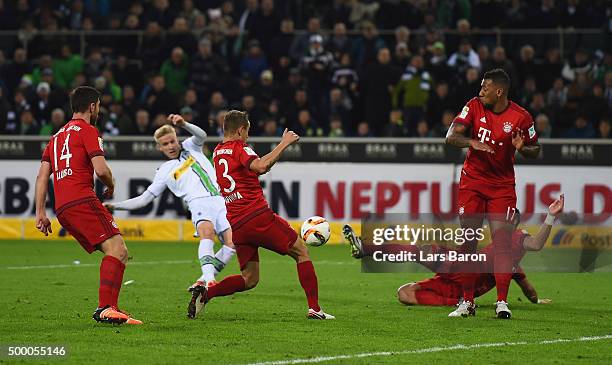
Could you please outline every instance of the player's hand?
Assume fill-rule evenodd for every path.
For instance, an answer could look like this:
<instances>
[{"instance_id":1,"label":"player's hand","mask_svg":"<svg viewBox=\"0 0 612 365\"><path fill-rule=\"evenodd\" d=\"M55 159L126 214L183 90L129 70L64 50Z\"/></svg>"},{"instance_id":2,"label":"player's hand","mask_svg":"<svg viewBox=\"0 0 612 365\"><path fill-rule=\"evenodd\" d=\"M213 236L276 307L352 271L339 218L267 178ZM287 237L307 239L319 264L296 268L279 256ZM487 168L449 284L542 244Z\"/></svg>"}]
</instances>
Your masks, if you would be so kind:
<instances>
[{"instance_id":1,"label":"player's hand","mask_svg":"<svg viewBox=\"0 0 612 365\"><path fill-rule=\"evenodd\" d=\"M287 145L288 146L298 141L300 137L294 132L292 131L289 131L286 127L281 138L281 143L283 143Z\"/></svg>"},{"instance_id":2,"label":"player's hand","mask_svg":"<svg viewBox=\"0 0 612 365\"><path fill-rule=\"evenodd\" d=\"M182 116L178 114L170 114L167 118L167 120L175 126L179 127L183 127L184 126L186 122Z\"/></svg>"},{"instance_id":3,"label":"player's hand","mask_svg":"<svg viewBox=\"0 0 612 365\"><path fill-rule=\"evenodd\" d=\"M564 194L561 194L559 198L560 199L555 200L549 207L549 213L555 217L559 215L562 211L564 206Z\"/></svg>"},{"instance_id":4,"label":"player's hand","mask_svg":"<svg viewBox=\"0 0 612 365\"><path fill-rule=\"evenodd\" d=\"M490 153L494 153L494 149L490 146L489 145L479 141L475 140L470 140L470 147L477 151L482 151Z\"/></svg>"},{"instance_id":5,"label":"player's hand","mask_svg":"<svg viewBox=\"0 0 612 365\"><path fill-rule=\"evenodd\" d=\"M103 203L103 206L111 213L113 213L115 208L114 207L112 203L105 203L107 202Z\"/></svg>"},{"instance_id":6,"label":"player's hand","mask_svg":"<svg viewBox=\"0 0 612 365\"><path fill-rule=\"evenodd\" d=\"M52 233L51 224L50 220L45 216L42 216L38 217L37 215L36 220L36 228L46 236L50 233Z\"/></svg>"},{"instance_id":7,"label":"player's hand","mask_svg":"<svg viewBox=\"0 0 612 365\"><path fill-rule=\"evenodd\" d=\"M524 140L523 131L520 129L515 129L512 134L512 143L515 148L520 151L523 148L524 144Z\"/></svg>"}]
</instances>

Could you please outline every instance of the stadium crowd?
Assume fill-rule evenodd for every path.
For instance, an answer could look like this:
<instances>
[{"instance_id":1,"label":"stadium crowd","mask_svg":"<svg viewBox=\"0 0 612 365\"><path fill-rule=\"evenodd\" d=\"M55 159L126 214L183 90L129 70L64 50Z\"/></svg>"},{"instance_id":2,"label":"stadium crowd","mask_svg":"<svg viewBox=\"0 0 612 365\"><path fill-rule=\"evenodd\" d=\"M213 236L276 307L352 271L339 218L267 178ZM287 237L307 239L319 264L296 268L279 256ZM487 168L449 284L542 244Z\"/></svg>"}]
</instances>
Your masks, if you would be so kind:
<instances>
[{"instance_id":1,"label":"stadium crowd","mask_svg":"<svg viewBox=\"0 0 612 365\"><path fill-rule=\"evenodd\" d=\"M179 111L186 119L203 127L210 135L220 135L224 111L235 108L249 112L253 136L278 136L286 126L302 136L344 136L425 137L444 136L455 114L480 89L480 75L493 68L504 68L512 78L512 99L532 112L539 137L588 138L611 138L610 116L612 108L611 2L601 1L446 0L312 1L256 0L234 1L208 0L140 0L130 1L98 0L0 1L0 28L17 31L14 35L0 35L0 134L47 135L55 133L69 118L68 91L80 85L94 85L101 93L102 119L98 126L104 135L151 135L154 129L167 121L165 115ZM558 34L509 34L499 38L488 29L513 29L536 28L565 30L562 56ZM593 28L601 32L589 37L571 29ZM56 33L61 30L82 30L84 35ZM95 31L127 31L120 35Z\"/></svg>"}]
</instances>

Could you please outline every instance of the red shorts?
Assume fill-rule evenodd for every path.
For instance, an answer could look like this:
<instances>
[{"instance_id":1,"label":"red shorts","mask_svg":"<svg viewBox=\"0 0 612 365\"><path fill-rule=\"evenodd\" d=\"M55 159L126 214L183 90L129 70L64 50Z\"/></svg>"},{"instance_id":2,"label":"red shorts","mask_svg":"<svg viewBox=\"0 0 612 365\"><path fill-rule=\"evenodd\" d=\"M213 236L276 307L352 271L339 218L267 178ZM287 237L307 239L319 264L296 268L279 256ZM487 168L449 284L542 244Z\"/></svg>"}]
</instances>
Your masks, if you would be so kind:
<instances>
[{"instance_id":1,"label":"red shorts","mask_svg":"<svg viewBox=\"0 0 612 365\"><path fill-rule=\"evenodd\" d=\"M98 199L91 199L83 201L76 201L64 206L57 215L58 221L80 244L89 254L97 249L97 245L114 236L120 234L118 227L111 215Z\"/></svg>"},{"instance_id":2,"label":"red shorts","mask_svg":"<svg viewBox=\"0 0 612 365\"><path fill-rule=\"evenodd\" d=\"M431 291L441 296L449 298L460 298L463 294L462 287L460 283L448 280L440 276L437 275L431 278L416 282L420 286L420 290L426 290Z\"/></svg>"},{"instance_id":3,"label":"red shorts","mask_svg":"<svg viewBox=\"0 0 612 365\"><path fill-rule=\"evenodd\" d=\"M253 261L259 262L258 248L262 247L282 255L286 255L297 239L297 234L289 224L282 218L270 210L267 210L244 223L237 229L233 231L233 239L236 249L236 254L240 265L240 269L243 270L248 262Z\"/></svg>"},{"instance_id":4,"label":"red shorts","mask_svg":"<svg viewBox=\"0 0 612 365\"><path fill-rule=\"evenodd\" d=\"M516 194L514 185L503 185L487 184L462 174L460 182L458 198L459 216L465 216L473 215L478 216L489 215L489 219L500 220L510 220L516 210Z\"/></svg>"}]
</instances>

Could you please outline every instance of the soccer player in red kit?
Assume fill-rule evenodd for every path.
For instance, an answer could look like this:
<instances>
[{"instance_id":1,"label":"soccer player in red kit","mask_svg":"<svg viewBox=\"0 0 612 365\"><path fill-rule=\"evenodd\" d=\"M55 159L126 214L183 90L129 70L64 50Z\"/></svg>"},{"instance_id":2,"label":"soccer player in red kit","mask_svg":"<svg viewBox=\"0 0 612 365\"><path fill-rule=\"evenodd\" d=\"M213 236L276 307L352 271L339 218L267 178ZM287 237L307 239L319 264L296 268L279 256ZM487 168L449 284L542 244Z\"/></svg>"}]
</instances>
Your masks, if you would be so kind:
<instances>
[{"instance_id":1,"label":"soccer player in red kit","mask_svg":"<svg viewBox=\"0 0 612 365\"><path fill-rule=\"evenodd\" d=\"M446 261L442 262L416 261L436 273L433 277L423 280L402 285L397 291L399 302L409 305L452 306L457 304L463 293L461 282L461 274L454 271L455 262ZM538 304L547 304L552 301L545 299L539 299L536 290L527 279L519 264L527 251L540 251L544 246L550 235L553 222L563 210L564 204L564 196L563 194L549 206L549 212L547 217L536 234L532 236L524 230L518 229L520 221L520 213L515 214L513 218L514 229L512 236L512 254L513 272L512 277L521 288L526 297L532 302ZM425 246L398 244L391 244L379 246L370 244L363 244L360 237L356 235L350 225L344 225L343 232L346 240L351 247L352 257L359 258L373 256L376 251L391 254L410 252L419 257L423 254L446 254L451 250L447 247L434 244ZM496 286L492 268L491 261L487 259L481 272L476 276L474 297L482 296ZM493 257L495 247L491 244L482 249L479 253L485 254L487 258Z\"/></svg>"},{"instance_id":2,"label":"soccer player in red kit","mask_svg":"<svg viewBox=\"0 0 612 365\"><path fill-rule=\"evenodd\" d=\"M511 245L512 226L511 221L516 209L514 165L516 151L528 158L535 158L539 155L540 149L532 117L526 110L508 99L510 80L506 72L501 69L493 69L484 74L479 95L469 100L461 112L454 120L446 136L446 143L462 148L469 147L460 178L458 202L458 211L462 226L466 228L477 228L482 226L483 218L487 215L495 247L494 264L497 293L496 314L498 318L510 318L511 314L507 301L507 295L512 274ZM475 315L474 294L475 275L470 267L466 267L462 270L463 301L456 310L450 313L448 317ZM463 252L474 252L476 248L476 241L463 244Z\"/></svg>"},{"instance_id":3,"label":"soccer player in red kit","mask_svg":"<svg viewBox=\"0 0 612 365\"><path fill-rule=\"evenodd\" d=\"M95 126L98 117L100 104L100 94L95 88L83 86L73 90L70 95L70 101L73 112L72 119L51 138L44 151L36 182L36 227L47 236L51 231L51 223L46 215L45 206L48 190L49 175L53 174L53 186L55 197L55 210L59 222L80 244L89 254L98 249L105 254L100 266L99 304L93 315L93 319L99 322L118 324L142 324L128 314L118 309L118 299L125 267L128 257L128 252L117 225L112 216L103 206L95 194L93 177L94 171L106 187L105 196L112 196L114 189L114 181L111 170L105 159L101 139Z\"/></svg>"},{"instance_id":4,"label":"soccer player in red kit","mask_svg":"<svg viewBox=\"0 0 612 365\"><path fill-rule=\"evenodd\" d=\"M316 274L307 249L303 241L285 220L272 211L264 197L258 176L267 173L278 160L285 149L300 139L294 132L285 130L279 144L268 154L260 158L246 143L248 136L250 124L246 113L233 109L224 117L224 139L214 150L213 157L218 183L227 206L227 216L233 231L233 241L240 266L241 274L227 277L214 286L208 287L202 285L194 287L192 298L188 308L188 315L191 319L202 310L205 304L213 298L227 295L254 288L259 280L259 263L258 248L262 247L283 255L289 255L296 261L299 281L305 293L309 307L307 317L311 319L336 319L323 311L318 302L318 286Z\"/></svg>"}]
</instances>

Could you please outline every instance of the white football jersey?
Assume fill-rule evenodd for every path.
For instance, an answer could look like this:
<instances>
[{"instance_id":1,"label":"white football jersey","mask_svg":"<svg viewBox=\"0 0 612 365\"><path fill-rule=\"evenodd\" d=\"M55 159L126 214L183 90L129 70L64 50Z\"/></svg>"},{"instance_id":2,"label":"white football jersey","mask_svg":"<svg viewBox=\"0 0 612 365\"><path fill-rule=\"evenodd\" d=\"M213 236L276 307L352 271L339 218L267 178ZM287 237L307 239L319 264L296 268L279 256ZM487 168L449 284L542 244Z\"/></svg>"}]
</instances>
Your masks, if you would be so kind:
<instances>
[{"instance_id":1,"label":"white football jersey","mask_svg":"<svg viewBox=\"0 0 612 365\"><path fill-rule=\"evenodd\" d=\"M214 167L202 152L202 146L194 143L194 138L191 137L182 142L182 149L178 158L167 161L158 168L152 184L146 189L156 197L160 195L167 186L171 190L173 194L182 199L188 204L194 199L220 195Z\"/></svg>"}]
</instances>

